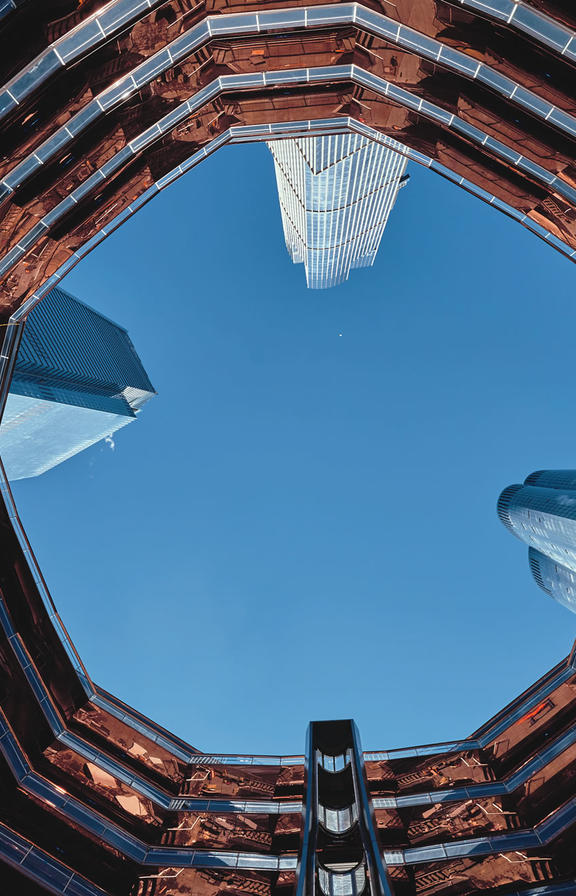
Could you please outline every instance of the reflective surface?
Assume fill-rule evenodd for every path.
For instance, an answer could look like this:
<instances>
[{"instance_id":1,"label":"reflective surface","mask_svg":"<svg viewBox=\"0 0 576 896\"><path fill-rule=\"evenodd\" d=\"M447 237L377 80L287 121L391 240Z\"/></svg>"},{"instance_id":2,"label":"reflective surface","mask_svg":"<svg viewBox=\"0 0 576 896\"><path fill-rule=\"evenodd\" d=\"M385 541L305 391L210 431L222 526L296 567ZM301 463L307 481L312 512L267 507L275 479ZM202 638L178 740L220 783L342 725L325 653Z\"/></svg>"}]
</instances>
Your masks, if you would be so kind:
<instances>
[{"instance_id":1,"label":"reflective surface","mask_svg":"<svg viewBox=\"0 0 576 896\"><path fill-rule=\"evenodd\" d=\"M14 480L39 475L131 422L154 391L126 331L60 289L54 289L28 317L11 382L10 393L0 428L0 451L9 479Z\"/></svg>"},{"instance_id":2,"label":"reflective surface","mask_svg":"<svg viewBox=\"0 0 576 896\"><path fill-rule=\"evenodd\" d=\"M351 113L414 152L422 153L479 187L520 213L519 217L553 243L557 240L575 249L571 210L575 197L571 140L576 133L567 68L571 38L563 43L561 52L541 38L550 51L545 79L533 43L517 39L525 29L523 4L504 4L516 42L506 41L506 30L488 30L474 15L431 1L418 13L403 2L391 18L352 4L215 17L203 23L201 10L188 12L175 2L151 12L137 3L79 20L77 29L67 35L65 26L48 56L30 66L9 87L5 111L11 146L12 171L6 171L4 201L13 211L0 224L7 246L0 269L6 276L5 302L10 310L102 228L133 212L132 204L174 167L236 123L251 127L282 120L321 119ZM53 58L78 63L61 78L61 86L32 111L28 108L39 85L54 77ZM154 122L144 131L126 104L137 96L140 121ZM33 250L38 261L32 278L23 260ZM106 43L121 28L119 45ZM543 28L554 23L536 14ZM332 93L314 90L321 81ZM502 10L488 10L500 21ZM194 112L194 128L186 123ZM72 150L79 140L80 155Z\"/></svg>"},{"instance_id":3,"label":"reflective surface","mask_svg":"<svg viewBox=\"0 0 576 896\"><path fill-rule=\"evenodd\" d=\"M406 158L394 151L399 145L389 140L389 148L355 134L336 136L283 140L268 144L273 156L286 246L294 263L302 263L305 269L307 285L312 288L327 288L346 281L352 268L371 266L374 262L385 227L399 190L405 183Z\"/></svg>"},{"instance_id":4,"label":"reflective surface","mask_svg":"<svg viewBox=\"0 0 576 896\"><path fill-rule=\"evenodd\" d=\"M403 0L374 10L355 4L290 4L263 10L260 3L194 5L181 1L48 2L0 5L4 86L0 101L5 141L0 167L1 294L5 316L12 315L2 354L4 397L26 313L77 261L157 193L227 142L319 138L356 145L368 138L436 171L522 223L569 256L576 256L576 206L573 12L564 3L463 0L457 3ZM7 481L0 477L3 550L0 554L1 774L3 826L0 832L0 866L14 891L119 896L200 893L259 894L409 896L420 893L470 894L486 889L518 893L567 893L574 883L576 675L574 655L559 664L469 738L437 745L363 754L353 722L312 723L305 757L204 755L92 684L59 619L18 519ZM569 515L554 511L555 526L534 533L542 540L569 526ZM526 484L527 489L570 492L565 479Z\"/></svg>"},{"instance_id":5,"label":"reflective surface","mask_svg":"<svg viewBox=\"0 0 576 896\"><path fill-rule=\"evenodd\" d=\"M315 812L327 835L352 838L347 852L332 852L322 845L322 866L329 875L327 886L343 886L343 858L357 864L354 831L361 817L356 807L372 798L378 839L394 888L403 887L403 867L415 867L416 881L421 881L420 866L452 861L452 849L477 856L507 853L507 849L530 851L536 841L553 850L575 823L576 806L564 797L574 782L575 736L573 722L576 699L573 664L563 662L467 741L379 754L366 753L367 789L363 792L360 775L355 797L346 783L357 766L346 743L320 744L316 760L326 781L340 779L344 785L330 795L327 790ZM165 868L185 881L191 864L203 869L222 863L229 868L271 868L282 874L294 868L302 834L301 803L288 798L297 794L310 811L310 790L305 791L304 765L299 757L236 757L191 755L185 767L167 750L159 751L156 743L130 728L128 707L124 707L124 722L86 703L69 718L71 724L81 724L84 735L96 737L93 745L60 727L57 740L36 761L40 776L26 764L17 739L7 726L0 740L14 776L50 811L68 819L78 834L99 831L101 846L152 870L140 873L139 881L163 881ZM14 646L6 649L5 662L24 662L24 675L45 708L48 693L37 670L15 648L12 617L8 607L1 621ZM454 873L434 872L435 881L452 881ZM155 725L142 719L137 724L152 734ZM18 721L18 727L29 741L33 731ZM480 866L488 873L502 873L489 863ZM350 824L325 824L345 817ZM106 754L106 744L118 754L118 758ZM49 713L47 722L62 725ZM17 722L15 707L9 711ZM19 615L25 632L25 616ZM375 878L369 872L366 885ZM31 830L24 815L21 822Z\"/></svg>"},{"instance_id":6,"label":"reflective surface","mask_svg":"<svg viewBox=\"0 0 576 896\"><path fill-rule=\"evenodd\" d=\"M510 531L529 546L529 561L531 570L538 585L565 607L576 613L576 470L542 470L529 475L523 485L511 485L503 491L498 502L498 515Z\"/></svg>"}]
</instances>

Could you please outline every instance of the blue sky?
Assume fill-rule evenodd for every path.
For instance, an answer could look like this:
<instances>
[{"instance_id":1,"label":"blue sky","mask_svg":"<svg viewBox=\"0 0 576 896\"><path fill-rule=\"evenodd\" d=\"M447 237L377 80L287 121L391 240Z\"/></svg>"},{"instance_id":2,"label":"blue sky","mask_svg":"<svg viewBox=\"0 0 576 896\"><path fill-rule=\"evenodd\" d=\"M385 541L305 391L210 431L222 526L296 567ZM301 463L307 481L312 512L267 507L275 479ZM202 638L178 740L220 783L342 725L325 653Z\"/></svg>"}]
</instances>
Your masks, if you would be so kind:
<instances>
[{"instance_id":1,"label":"blue sky","mask_svg":"<svg viewBox=\"0 0 576 896\"><path fill-rule=\"evenodd\" d=\"M127 328L158 392L136 423L117 433L115 449L98 445L41 477L13 484L19 510L55 601L94 680L204 751L300 753L309 719L355 717L366 749L383 749L466 736L567 653L576 634L576 617L544 595L530 579L526 549L501 526L494 510L499 491L537 468L576 467L573 379L576 271L572 265L518 225L429 172L410 165L411 182L398 198L375 265L330 291L308 291L302 266L292 266L283 243L271 158L263 145L224 148L151 203L94 252L65 281L62 286Z\"/></svg>"}]
</instances>

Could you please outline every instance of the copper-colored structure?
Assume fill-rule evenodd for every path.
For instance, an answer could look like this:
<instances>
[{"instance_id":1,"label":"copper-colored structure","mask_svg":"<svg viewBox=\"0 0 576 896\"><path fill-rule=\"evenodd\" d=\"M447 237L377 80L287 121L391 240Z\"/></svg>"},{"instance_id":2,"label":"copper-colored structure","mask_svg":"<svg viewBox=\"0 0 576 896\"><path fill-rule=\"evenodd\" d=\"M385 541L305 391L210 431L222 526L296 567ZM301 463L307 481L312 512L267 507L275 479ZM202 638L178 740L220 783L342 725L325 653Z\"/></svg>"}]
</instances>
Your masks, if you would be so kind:
<instances>
[{"instance_id":1,"label":"copper-colored structure","mask_svg":"<svg viewBox=\"0 0 576 896\"><path fill-rule=\"evenodd\" d=\"M0 119L4 133L0 166L1 308L9 316L50 277L61 275L102 237L186 169L227 141L279 138L286 135L355 129L372 135L385 134L402 143L410 157L437 169L519 220L572 257L576 252L576 201L574 67L576 61L575 12L569 0L407 0L330 4L287 0L222 3L218 0L113 0L103 7L92 0L13 1L2 19Z\"/></svg>"},{"instance_id":2,"label":"copper-colored structure","mask_svg":"<svg viewBox=\"0 0 576 896\"><path fill-rule=\"evenodd\" d=\"M575 6L567 0L418 0L321 4L308 0L251 0L224 5L218 0L113 0L103 7L93 0L3 0L0 4L0 118L4 140L0 164L0 305L7 334L1 359L5 395L21 323L29 309L104 237L178 176L227 142L356 131L376 139L382 134L402 143L407 154L510 215L571 258L576 258ZM92 684L66 636L26 541L5 479L0 478L2 543L0 558L1 766L0 893L24 895L54 893L69 896L315 896L433 896L464 896L488 889L504 894L576 894L576 657L574 653L465 741L389 753L363 753L353 723L314 723L305 757L251 757L203 755Z\"/></svg>"}]
</instances>

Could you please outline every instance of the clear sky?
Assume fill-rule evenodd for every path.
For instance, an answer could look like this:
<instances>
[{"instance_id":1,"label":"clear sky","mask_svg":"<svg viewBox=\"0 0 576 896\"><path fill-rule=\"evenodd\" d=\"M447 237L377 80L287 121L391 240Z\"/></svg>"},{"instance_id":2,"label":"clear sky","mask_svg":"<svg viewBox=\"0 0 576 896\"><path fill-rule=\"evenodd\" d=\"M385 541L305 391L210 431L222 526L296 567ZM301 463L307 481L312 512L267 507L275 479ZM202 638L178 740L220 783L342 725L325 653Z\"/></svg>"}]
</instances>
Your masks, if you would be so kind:
<instances>
[{"instance_id":1,"label":"clear sky","mask_svg":"<svg viewBox=\"0 0 576 896\"><path fill-rule=\"evenodd\" d=\"M101 443L37 479L14 483L22 518L58 608L94 680L204 751L301 753L309 719L355 717L366 749L382 749L466 736L569 652L576 633L576 618L537 589L528 570L527 549L504 529L494 511L499 491L537 468L576 467L573 364L576 305L574 266L512 221L435 175L411 165L411 183L399 195L374 268L354 273L347 284L327 291L307 291L303 268L291 264L283 242L271 157L263 145L225 148L175 184L105 242L65 280L62 286L127 328L158 393L134 424L117 433L115 449Z\"/></svg>"}]
</instances>

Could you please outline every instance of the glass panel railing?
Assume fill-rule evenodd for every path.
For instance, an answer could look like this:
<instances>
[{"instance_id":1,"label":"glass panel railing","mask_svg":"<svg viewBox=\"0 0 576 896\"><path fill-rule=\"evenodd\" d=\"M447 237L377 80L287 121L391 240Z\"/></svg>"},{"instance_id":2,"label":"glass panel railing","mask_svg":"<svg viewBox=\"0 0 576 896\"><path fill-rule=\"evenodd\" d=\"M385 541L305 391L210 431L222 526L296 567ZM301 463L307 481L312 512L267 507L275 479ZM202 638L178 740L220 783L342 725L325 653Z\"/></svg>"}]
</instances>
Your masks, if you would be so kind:
<instances>
[{"instance_id":1,"label":"glass panel railing","mask_svg":"<svg viewBox=\"0 0 576 896\"><path fill-rule=\"evenodd\" d=\"M566 27L522 3L517 3L514 13L510 20L511 24L526 34L539 40L558 52L562 52L571 38L571 33Z\"/></svg>"},{"instance_id":2,"label":"glass panel railing","mask_svg":"<svg viewBox=\"0 0 576 896\"><path fill-rule=\"evenodd\" d=\"M6 506L9 518L21 548L26 558L28 567L31 573L51 623L53 625L87 695L91 695L94 690L91 680L55 607L20 520L4 468L0 459L0 493Z\"/></svg>"},{"instance_id":3,"label":"glass panel railing","mask_svg":"<svg viewBox=\"0 0 576 896\"><path fill-rule=\"evenodd\" d=\"M553 120L556 126L576 134L576 119L566 113L562 113L537 95L491 68L460 51L448 47L408 27L390 23L389 19L376 12L349 4L340 7L319 7L308 10L291 11L283 27L295 28L313 24L313 14L323 14L324 20L336 23L344 17L351 21L355 20L368 30L410 50L416 50L420 55L473 78L477 78L495 90L544 120ZM127 100L133 93L183 59L211 36L248 32L263 33L278 27L278 13L274 11L269 13L232 15L209 18L172 42L169 47L161 50L103 93L75 116L38 150L38 155L44 163L62 149L66 142L86 128L101 112ZM40 165L32 154L33 165L28 172L25 167L29 159L17 166L3 182L14 190ZM277 80L296 81L302 79L304 70L289 70L284 73L277 73ZM428 106L429 117L445 122L451 116ZM38 73L45 66L60 65L54 56L51 62L38 63ZM32 70L22 75L24 93L26 78L35 76ZM322 77L322 71L317 69L317 77ZM332 69L336 77L339 71ZM552 119L553 112L559 113Z\"/></svg>"},{"instance_id":4,"label":"glass panel railing","mask_svg":"<svg viewBox=\"0 0 576 896\"><path fill-rule=\"evenodd\" d=\"M0 21L7 17L8 15L16 9L16 5L15 0L0 0Z\"/></svg>"}]
</instances>

